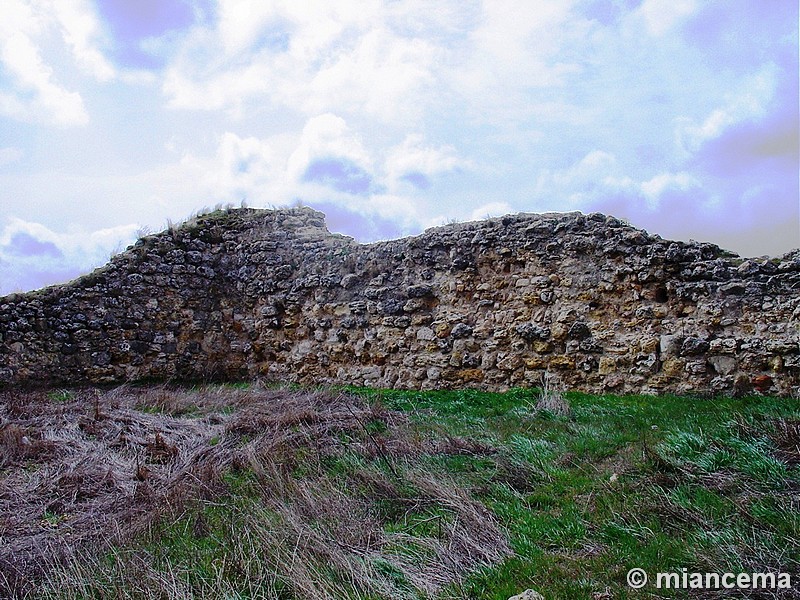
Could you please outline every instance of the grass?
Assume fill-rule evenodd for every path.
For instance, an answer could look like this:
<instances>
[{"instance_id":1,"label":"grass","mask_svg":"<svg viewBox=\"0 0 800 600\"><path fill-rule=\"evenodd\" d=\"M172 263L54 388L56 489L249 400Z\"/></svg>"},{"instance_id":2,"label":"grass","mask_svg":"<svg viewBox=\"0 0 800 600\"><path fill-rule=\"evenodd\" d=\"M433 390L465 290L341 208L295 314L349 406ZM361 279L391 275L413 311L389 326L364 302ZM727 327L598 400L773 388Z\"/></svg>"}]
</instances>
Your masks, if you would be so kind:
<instances>
[{"instance_id":1,"label":"grass","mask_svg":"<svg viewBox=\"0 0 800 600\"><path fill-rule=\"evenodd\" d=\"M531 587L548 598L653 598L658 589L631 590L624 581L628 570L710 572L792 572L796 588L764 597L800 597L800 401L765 397L703 400L676 397L594 396L553 390L515 390L502 394L467 391L421 392L357 389L334 392L266 389L238 384L200 388L124 388L103 393L82 390L32 397L8 394L0 399L0 498L11 500L0 506L0 596L39 598L469 598L506 599Z\"/></svg>"},{"instance_id":2,"label":"grass","mask_svg":"<svg viewBox=\"0 0 800 600\"><path fill-rule=\"evenodd\" d=\"M651 573L684 567L692 571L798 571L800 552L800 520L797 505L800 488L800 436L797 428L800 405L797 401L763 398L698 400L689 398L615 397L565 393L572 415L563 417L536 410L537 400L533 392L518 390L499 395L470 392L364 392L379 397L388 406L416 416L418 424L432 435L471 436L496 449L493 457L464 460L431 458L431 467L457 474L497 516L508 532L515 556L470 576L460 593L465 597L506 598L530 586L549 598L648 597L647 591L635 592L624 586L627 570L637 566Z\"/></svg>"}]
</instances>

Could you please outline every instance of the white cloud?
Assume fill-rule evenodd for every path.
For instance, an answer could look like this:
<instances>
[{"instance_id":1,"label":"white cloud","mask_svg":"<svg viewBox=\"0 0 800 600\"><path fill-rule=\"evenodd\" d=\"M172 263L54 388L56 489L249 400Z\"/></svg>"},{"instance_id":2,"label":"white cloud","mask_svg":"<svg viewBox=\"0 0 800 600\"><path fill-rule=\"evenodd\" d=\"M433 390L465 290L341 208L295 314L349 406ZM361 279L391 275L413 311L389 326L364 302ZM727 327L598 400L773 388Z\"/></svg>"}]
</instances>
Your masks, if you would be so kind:
<instances>
[{"instance_id":1,"label":"white cloud","mask_svg":"<svg viewBox=\"0 0 800 600\"><path fill-rule=\"evenodd\" d=\"M470 220L482 220L490 217L501 216L515 212L511 205L505 202L494 202L485 204L474 209L470 216Z\"/></svg>"},{"instance_id":2,"label":"white cloud","mask_svg":"<svg viewBox=\"0 0 800 600\"><path fill-rule=\"evenodd\" d=\"M28 36L18 31L2 38L0 45L0 58L6 70L15 76L17 86L13 90L0 92L0 112L15 119L44 122L63 126L82 125L88 122L88 116L81 97L77 92L69 92L54 82L51 68L44 64L37 48Z\"/></svg>"},{"instance_id":3,"label":"white cloud","mask_svg":"<svg viewBox=\"0 0 800 600\"><path fill-rule=\"evenodd\" d=\"M78 228L65 232L57 232L39 223L13 218L8 220L0 232L0 294L32 289L69 280L107 262L111 255L123 249L123 245L132 242L136 236L137 225L126 225L86 232Z\"/></svg>"},{"instance_id":4,"label":"white cloud","mask_svg":"<svg viewBox=\"0 0 800 600\"><path fill-rule=\"evenodd\" d=\"M667 209L663 204L665 200L695 190L702 190L702 182L688 172L661 172L642 182L625 173L624 167L613 154L600 150L594 150L572 165L564 169L542 172L537 181L536 194L543 197L549 195L564 199L569 205L561 207L583 210L590 208L598 203L604 203L611 199L624 198L627 205L635 205L638 212L652 212ZM704 194L698 194L699 199Z\"/></svg>"},{"instance_id":5,"label":"white cloud","mask_svg":"<svg viewBox=\"0 0 800 600\"><path fill-rule=\"evenodd\" d=\"M390 181L396 181L405 176L416 174L420 174L428 177L454 170L458 168L468 166L469 162L458 157L455 148L450 145L444 145L437 148L425 144L422 134L408 134L402 143L389 149L385 164L385 170Z\"/></svg>"},{"instance_id":6,"label":"white cloud","mask_svg":"<svg viewBox=\"0 0 800 600\"><path fill-rule=\"evenodd\" d=\"M728 94L724 105L714 109L699 125L688 119L679 119L676 135L679 146L688 154L696 152L705 142L717 138L731 126L764 116L768 103L774 98L778 81L778 68L773 64L767 64L756 73L744 79L738 86L736 91Z\"/></svg>"},{"instance_id":7,"label":"white cloud","mask_svg":"<svg viewBox=\"0 0 800 600\"><path fill-rule=\"evenodd\" d=\"M308 116L326 112L366 114L387 120L420 113L421 93L435 81L433 73L440 54L436 46L424 38L405 35L392 26L393 13L379 2L260 3L248 0L221 3L219 18L214 25L196 27L167 71L163 89L172 108L225 109L239 114L244 106L257 99L301 111Z\"/></svg>"},{"instance_id":8,"label":"white cloud","mask_svg":"<svg viewBox=\"0 0 800 600\"><path fill-rule=\"evenodd\" d=\"M547 62L561 47L564 26L570 18L574 0L547 0L521 5L513 0L483 2L483 21L470 35L476 53L481 56L483 65L492 64L493 68L485 71L486 75L512 75L520 73L523 68L535 67L534 71L527 74L528 84L546 86L558 82L561 67L548 66Z\"/></svg>"},{"instance_id":9,"label":"white cloud","mask_svg":"<svg viewBox=\"0 0 800 600\"><path fill-rule=\"evenodd\" d=\"M201 206L196 204L201 197L205 203L229 202L237 204L244 200L251 205L283 204L291 198L285 193L286 187L284 181L285 160L273 146L273 139L260 139L252 136L241 137L231 132L226 132L219 137L214 154L205 156L185 151L178 162L150 174L155 189L160 189L166 179L191 191L185 197L184 203L190 211L193 197L196 209ZM179 152L178 142L172 139L168 144L174 152ZM186 215L172 213L176 219Z\"/></svg>"},{"instance_id":10,"label":"white cloud","mask_svg":"<svg viewBox=\"0 0 800 600\"><path fill-rule=\"evenodd\" d=\"M299 181L313 160L319 158L343 158L368 171L372 171L372 160L358 136L351 131L344 119L330 113L326 113L312 118L307 121L304 127L297 147L288 159L287 166L287 172L290 179Z\"/></svg>"},{"instance_id":11,"label":"white cloud","mask_svg":"<svg viewBox=\"0 0 800 600\"><path fill-rule=\"evenodd\" d=\"M0 148L0 166L12 164L20 160L25 154L19 149L15 147L6 147L4 148Z\"/></svg>"},{"instance_id":12,"label":"white cloud","mask_svg":"<svg viewBox=\"0 0 800 600\"><path fill-rule=\"evenodd\" d=\"M217 154L217 160L221 167L213 187L224 193L234 190L239 191L244 195L249 191L266 184L274 177L273 153L268 144L254 137L241 138L227 131L222 137Z\"/></svg>"},{"instance_id":13,"label":"white cloud","mask_svg":"<svg viewBox=\"0 0 800 600\"><path fill-rule=\"evenodd\" d=\"M100 229L88 232L77 226L66 232L57 232L39 223L15 218L9 218L0 233L0 247L6 250L16 235L23 233L41 242L51 243L66 255L82 255L94 258L103 254L107 255L112 252L122 239L133 240L135 233L139 226L132 224Z\"/></svg>"},{"instance_id":14,"label":"white cloud","mask_svg":"<svg viewBox=\"0 0 800 600\"><path fill-rule=\"evenodd\" d=\"M398 222L405 229L413 229L422 226L430 226L436 218L431 219L421 208L417 200L398 194L384 193L386 194L377 194L360 202L360 210L366 214L376 214L382 218Z\"/></svg>"},{"instance_id":15,"label":"white cloud","mask_svg":"<svg viewBox=\"0 0 800 600\"><path fill-rule=\"evenodd\" d=\"M351 0L333 3L322 0L311 0L301 3L286 0L266 3L255 0L224 0L219 3L218 26L212 32L221 42L229 57L250 49L261 38L266 30L281 31L292 35L288 45L291 54L304 61L319 58L319 53L341 38L346 29L362 30L378 18L381 3L374 1L357 1Z\"/></svg>"},{"instance_id":16,"label":"white cloud","mask_svg":"<svg viewBox=\"0 0 800 600\"><path fill-rule=\"evenodd\" d=\"M632 179L623 175L616 156L606 151L594 150L585 155L582 159L564 169L544 170L537 179L535 190L536 195L543 198L552 197L560 198L570 204L563 209L573 209L581 206L601 195L632 189L636 186Z\"/></svg>"},{"instance_id":17,"label":"white cloud","mask_svg":"<svg viewBox=\"0 0 800 600\"><path fill-rule=\"evenodd\" d=\"M101 32L97 18L87 0L5 0L0 7L0 61L11 77L0 90L0 113L15 119L65 126L84 125L90 120L79 92L67 90L59 81L52 64L42 57L47 50L57 53L60 48L49 34L57 30L79 66L98 80L105 81L114 77L114 70L95 44Z\"/></svg>"},{"instance_id":18,"label":"white cloud","mask_svg":"<svg viewBox=\"0 0 800 600\"><path fill-rule=\"evenodd\" d=\"M168 105L173 108L211 110L227 109L234 113L240 113L244 101L262 95L268 102L277 89L276 73L279 67L268 57L231 64L226 64L221 58L214 56L214 44L218 42L208 32L196 31L189 39L188 45L198 47L202 50L188 49L183 51L177 60L166 71L163 82L163 91L168 99Z\"/></svg>"},{"instance_id":19,"label":"white cloud","mask_svg":"<svg viewBox=\"0 0 800 600\"><path fill-rule=\"evenodd\" d=\"M694 14L698 9L698 3L694 0L645 0L634 13L634 17L639 18L643 20L649 33L654 36L658 37L662 36L678 24Z\"/></svg>"},{"instance_id":20,"label":"white cloud","mask_svg":"<svg viewBox=\"0 0 800 600\"><path fill-rule=\"evenodd\" d=\"M376 28L362 35L351 52L341 53L333 63L317 71L309 86L309 95L296 97L305 98L304 106L308 112L316 112L331 107L340 107L353 112L361 110L382 120L387 121L417 112L422 108L417 102L423 98L418 93L435 82L431 69L437 50L425 40L396 37L388 29Z\"/></svg>"},{"instance_id":21,"label":"white cloud","mask_svg":"<svg viewBox=\"0 0 800 600\"><path fill-rule=\"evenodd\" d=\"M695 188L701 187L700 183L696 178L685 172L678 173L663 173L655 176L651 179L640 184L641 190L651 208L657 208L660 199L668 190L675 190L683 192Z\"/></svg>"},{"instance_id":22,"label":"white cloud","mask_svg":"<svg viewBox=\"0 0 800 600\"><path fill-rule=\"evenodd\" d=\"M519 120L536 114L536 91L545 89L556 90L566 85L569 77L580 72L582 68L574 59L576 55L567 51L578 41L588 37L588 24L573 14L574 0L548 0L526 3L503 0L482 3L480 21L468 34L468 41L446 77L473 112L470 116L482 121L515 123Z\"/></svg>"},{"instance_id":23,"label":"white cloud","mask_svg":"<svg viewBox=\"0 0 800 600\"><path fill-rule=\"evenodd\" d=\"M276 12L271 3L259 2L255 0L229 0L225 2L220 2L218 8L218 31L228 56L243 50L247 50L268 18Z\"/></svg>"},{"instance_id":24,"label":"white cloud","mask_svg":"<svg viewBox=\"0 0 800 600\"><path fill-rule=\"evenodd\" d=\"M86 71L100 81L107 81L115 77L115 70L97 47L97 41L100 36L101 29L98 19L87 0L52 0L52 8L56 19L61 27L64 40L70 48L78 64Z\"/></svg>"}]
</instances>

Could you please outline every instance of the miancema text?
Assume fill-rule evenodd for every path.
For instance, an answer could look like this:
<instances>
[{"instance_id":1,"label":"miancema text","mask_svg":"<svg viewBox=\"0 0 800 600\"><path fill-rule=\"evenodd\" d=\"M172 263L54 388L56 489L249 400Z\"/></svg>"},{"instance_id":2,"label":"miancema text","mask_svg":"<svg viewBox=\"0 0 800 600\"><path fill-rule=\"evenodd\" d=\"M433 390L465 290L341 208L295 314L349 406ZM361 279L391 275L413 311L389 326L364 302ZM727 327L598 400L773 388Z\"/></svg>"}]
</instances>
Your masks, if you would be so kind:
<instances>
[{"instance_id":1,"label":"miancema text","mask_svg":"<svg viewBox=\"0 0 800 600\"><path fill-rule=\"evenodd\" d=\"M664 573L657 573L656 580L656 587L662 589L792 589L791 577L790 573L709 573L689 572L685 569L681 569L680 572Z\"/></svg>"}]
</instances>

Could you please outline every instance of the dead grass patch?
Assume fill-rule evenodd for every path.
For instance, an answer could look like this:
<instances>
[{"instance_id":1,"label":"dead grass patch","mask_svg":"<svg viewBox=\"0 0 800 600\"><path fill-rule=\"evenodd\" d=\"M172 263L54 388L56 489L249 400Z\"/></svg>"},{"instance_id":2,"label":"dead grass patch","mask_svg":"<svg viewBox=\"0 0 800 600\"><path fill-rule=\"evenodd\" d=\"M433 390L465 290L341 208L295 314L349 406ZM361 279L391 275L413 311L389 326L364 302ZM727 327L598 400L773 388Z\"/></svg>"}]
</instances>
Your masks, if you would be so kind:
<instances>
[{"instance_id":1,"label":"dead grass patch","mask_svg":"<svg viewBox=\"0 0 800 600\"><path fill-rule=\"evenodd\" d=\"M88 389L54 399L34 398L36 410L26 410L18 395L0 395L0 538L0 596L13 598L150 597L221 597L228 593L258 590L258 597L340 598L347 589L357 595L398 598L417 594L430 595L480 566L499 561L511 551L492 514L445 476L433 476L416 466L416 459L430 450L430 442L410 432L405 416L351 395L219 388L190 391L165 388L122 388L102 393ZM187 572L191 565L166 565L137 541L162 534L164 525L188 519L198 540L212 534L230 544L216 579ZM480 454L492 451L480 444L452 438L439 450L456 454ZM219 509L229 516L222 532L207 514ZM239 479L253 482L252 488L237 489ZM251 509L239 511L236 497Z\"/></svg>"}]
</instances>

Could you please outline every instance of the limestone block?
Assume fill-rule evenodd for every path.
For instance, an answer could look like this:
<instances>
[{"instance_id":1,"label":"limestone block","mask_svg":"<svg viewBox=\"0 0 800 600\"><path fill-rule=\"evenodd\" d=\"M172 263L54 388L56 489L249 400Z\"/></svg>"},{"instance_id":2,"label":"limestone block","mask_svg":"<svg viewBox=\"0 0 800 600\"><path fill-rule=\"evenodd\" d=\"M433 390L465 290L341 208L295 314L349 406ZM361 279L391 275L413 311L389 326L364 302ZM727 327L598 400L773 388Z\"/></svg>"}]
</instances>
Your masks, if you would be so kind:
<instances>
[{"instance_id":1,"label":"limestone block","mask_svg":"<svg viewBox=\"0 0 800 600\"><path fill-rule=\"evenodd\" d=\"M463 369L458 372L459 379L464 382L480 382L484 380L484 372L479 369Z\"/></svg>"},{"instance_id":2,"label":"limestone block","mask_svg":"<svg viewBox=\"0 0 800 600\"><path fill-rule=\"evenodd\" d=\"M608 375L615 372L617 368L616 364L616 360L612 357L608 356L604 356L600 358L598 366L598 372L602 375Z\"/></svg>"},{"instance_id":3,"label":"limestone block","mask_svg":"<svg viewBox=\"0 0 800 600\"><path fill-rule=\"evenodd\" d=\"M550 341L545 341L537 340L532 343L532 349L536 352L540 354L545 354L549 353L553 351L553 345Z\"/></svg>"},{"instance_id":4,"label":"limestone block","mask_svg":"<svg viewBox=\"0 0 800 600\"><path fill-rule=\"evenodd\" d=\"M509 597L509 600L546 600L541 594L536 591L532 589L528 589L523 592L519 594Z\"/></svg>"},{"instance_id":5,"label":"limestone block","mask_svg":"<svg viewBox=\"0 0 800 600\"><path fill-rule=\"evenodd\" d=\"M660 339L660 352L662 356L668 355L672 356L677 355L680 351L681 345L683 342L683 337L675 335L663 335Z\"/></svg>"},{"instance_id":6,"label":"limestone block","mask_svg":"<svg viewBox=\"0 0 800 600\"><path fill-rule=\"evenodd\" d=\"M439 367L429 367L426 372L426 377L430 380L434 381L438 381L441 377L442 371Z\"/></svg>"},{"instance_id":7,"label":"limestone block","mask_svg":"<svg viewBox=\"0 0 800 600\"><path fill-rule=\"evenodd\" d=\"M513 371L523 365L523 361L520 355L516 354L511 354L499 353L497 357L497 362L496 364L497 368L503 371Z\"/></svg>"},{"instance_id":8,"label":"limestone block","mask_svg":"<svg viewBox=\"0 0 800 600\"><path fill-rule=\"evenodd\" d=\"M736 369L737 364L736 359L730 356L712 356L708 358L708 362L712 367L716 373L723 375L731 375Z\"/></svg>"},{"instance_id":9,"label":"limestone block","mask_svg":"<svg viewBox=\"0 0 800 600\"><path fill-rule=\"evenodd\" d=\"M535 356L524 357L524 362L525 366L529 369L545 369L548 363L545 357Z\"/></svg>"},{"instance_id":10,"label":"limestone block","mask_svg":"<svg viewBox=\"0 0 800 600\"><path fill-rule=\"evenodd\" d=\"M573 357L566 355L558 355L560 356L555 356L550 359L549 364L550 368L561 370L568 370L575 369L575 360Z\"/></svg>"},{"instance_id":11,"label":"limestone block","mask_svg":"<svg viewBox=\"0 0 800 600\"><path fill-rule=\"evenodd\" d=\"M695 361L687 362L685 369L686 372L693 375L704 374L707 372L707 364L705 360L693 360Z\"/></svg>"},{"instance_id":12,"label":"limestone block","mask_svg":"<svg viewBox=\"0 0 800 600\"><path fill-rule=\"evenodd\" d=\"M737 344L737 340L734 338L718 338L709 341L709 352L716 354L733 354L736 352Z\"/></svg>"},{"instance_id":13,"label":"limestone block","mask_svg":"<svg viewBox=\"0 0 800 600\"><path fill-rule=\"evenodd\" d=\"M639 347L640 351L647 354L655 353L660 345L660 339L656 337L648 337L641 340Z\"/></svg>"},{"instance_id":14,"label":"limestone block","mask_svg":"<svg viewBox=\"0 0 800 600\"><path fill-rule=\"evenodd\" d=\"M661 370L666 374L673 377L677 377L683 375L686 364L686 361L680 358L673 358L668 359L662 363Z\"/></svg>"},{"instance_id":15,"label":"limestone block","mask_svg":"<svg viewBox=\"0 0 800 600\"><path fill-rule=\"evenodd\" d=\"M447 337L450 335L451 329L449 324L445 322L434 322L432 325L434 333L436 337L442 339Z\"/></svg>"},{"instance_id":16,"label":"limestone block","mask_svg":"<svg viewBox=\"0 0 800 600\"><path fill-rule=\"evenodd\" d=\"M416 334L416 339L422 341L431 341L435 339L435 332L429 327L424 326L417 329Z\"/></svg>"},{"instance_id":17,"label":"limestone block","mask_svg":"<svg viewBox=\"0 0 800 600\"><path fill-rule=\"evenodd\" d=\"M559 341L562 341L566 339L569 328L562 323L556 323L550 327L552 339Z\"/></svg>"}]
</instances>

